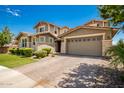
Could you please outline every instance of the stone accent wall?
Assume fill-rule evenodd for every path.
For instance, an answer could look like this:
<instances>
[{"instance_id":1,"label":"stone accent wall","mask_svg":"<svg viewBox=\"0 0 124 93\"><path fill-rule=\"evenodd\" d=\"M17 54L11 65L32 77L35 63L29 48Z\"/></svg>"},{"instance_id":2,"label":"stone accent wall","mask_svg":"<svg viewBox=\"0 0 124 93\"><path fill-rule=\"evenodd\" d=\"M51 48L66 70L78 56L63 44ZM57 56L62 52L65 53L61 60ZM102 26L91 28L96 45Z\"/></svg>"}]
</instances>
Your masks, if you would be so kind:
<instances>
[{"instance_id":1,"label":"stone accent wall","mask_svg":"<svg viewBox=\"0 0 124 93\"><path fill-rule=\"evenodd\" d=\"M112 40L102 40L102 56L106 56L105 55L106 50L112 46Z\"/></svg>"}]
</instances>

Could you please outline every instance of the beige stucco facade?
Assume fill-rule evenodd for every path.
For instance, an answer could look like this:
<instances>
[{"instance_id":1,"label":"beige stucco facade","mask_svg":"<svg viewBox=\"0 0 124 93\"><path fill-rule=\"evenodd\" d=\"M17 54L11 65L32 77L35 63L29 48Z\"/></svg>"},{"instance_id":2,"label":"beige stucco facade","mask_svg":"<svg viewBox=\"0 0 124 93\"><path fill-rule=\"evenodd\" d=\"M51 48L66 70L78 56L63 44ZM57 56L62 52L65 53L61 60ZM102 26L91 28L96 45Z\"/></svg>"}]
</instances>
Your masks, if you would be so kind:
<instances>
[{"instance_id":1,"label":"beige stucco facade","mask_svg":"<svg viewBox=\"0 0 124 93\"><path fill-rule=\"evenodd\" d=\"M67 54L84 55L99 56L103 56L105 55L105 51L112 46L112 39L113 37L116 33L118 29L114 29L110 27L108 21L104 20L93 20L85 24L74 28L70 28L66 26L62 27L57 26L53 24L46 22L40 22L34 27L36 31L36 33L32 35L26 34L28 33L23 33L19 34L18 39L18 46L21 47L27 47L32 48L35 50L40 50L43 48L49 47L54 51Z\"/></svg>"},{"instance_id":2,"label":"beige stucco facade","mask_svg":"<svg viewBox=\"0 0 124 93\"><path fill-rule=\"evenodd\" d=\"M108 29L104 29L88 28L81 28L79 29L78 29L69 33L66 35L61 37L62 42L63 41L61 45L61 53L67 53L81 55L87 55L104 56L105 52L108 48L112 46L112 39L111 41L112 36L109 27ZM67 40L70 39L75 40L73 39L81 40L83 38L89 38L91 39L93 37L97 38L97 37L101 36L102 38L102 39L95 41L92 40L83 42L82 40L82 42L78 42L76 43L73 41L72 43L68 43Z\"/></svg>"}]
</instances>

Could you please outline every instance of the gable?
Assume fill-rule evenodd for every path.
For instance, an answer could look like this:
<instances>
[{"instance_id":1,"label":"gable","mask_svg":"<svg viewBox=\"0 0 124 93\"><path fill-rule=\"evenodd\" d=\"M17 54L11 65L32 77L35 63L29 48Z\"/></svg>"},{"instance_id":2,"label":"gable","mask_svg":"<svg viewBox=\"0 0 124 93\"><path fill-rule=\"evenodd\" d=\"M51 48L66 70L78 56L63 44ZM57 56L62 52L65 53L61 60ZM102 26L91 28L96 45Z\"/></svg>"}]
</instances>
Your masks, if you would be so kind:
<instances>
[{"instance_id":1,"label":"gable","mask_svg":"<svg viewBox=\"0 0 124 93\"><path fill-rule=\"evenodd\" d=\"M18 40L20 40L21 37L25 37L29 36L25 33L19 33L19 35L15 38Z\"/></svg>"},{"instance_id":2,"label":"gable","mask_svg":"<svg viewBox=\"0 0 124 93\"><path fill-rule=\"evenodd\" d=\"M109 36L110 38L111 32L109 30L97 29L91 29L81 28L79 29L78 29L69 33L66 34L61 37L61 38L73 36L85 35L89 35L96 34L105 33L105 37L107 40Z\"/></svg>"}]
</instances>

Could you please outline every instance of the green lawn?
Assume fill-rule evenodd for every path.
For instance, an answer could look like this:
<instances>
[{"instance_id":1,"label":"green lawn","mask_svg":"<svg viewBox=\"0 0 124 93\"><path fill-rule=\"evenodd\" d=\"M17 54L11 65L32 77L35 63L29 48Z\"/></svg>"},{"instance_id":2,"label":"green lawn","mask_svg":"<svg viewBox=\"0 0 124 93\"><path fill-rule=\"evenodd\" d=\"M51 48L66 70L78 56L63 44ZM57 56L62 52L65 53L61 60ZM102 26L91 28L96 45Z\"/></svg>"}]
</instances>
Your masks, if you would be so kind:
<instances>
[{"instance_id":1,"label":"green lawn","mask_svg":"<svg viewBox=\"0 0 124 93\"><path fill-rule=\"evenodd\" d=\"M0 54L0 65L6 66L7 67L12 68L20 66L34 62L35 62L37 61L30 58L18 56L9 54Z\"/></svg>"}]
</instances>

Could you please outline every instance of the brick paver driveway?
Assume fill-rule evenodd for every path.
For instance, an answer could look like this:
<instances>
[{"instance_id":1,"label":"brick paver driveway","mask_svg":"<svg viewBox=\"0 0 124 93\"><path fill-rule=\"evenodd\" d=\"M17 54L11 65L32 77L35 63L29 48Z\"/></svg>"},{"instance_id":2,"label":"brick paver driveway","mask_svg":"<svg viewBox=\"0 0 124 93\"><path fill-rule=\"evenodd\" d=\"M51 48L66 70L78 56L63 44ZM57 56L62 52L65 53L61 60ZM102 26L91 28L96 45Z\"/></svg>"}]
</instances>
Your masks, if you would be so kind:
<instances>
[{"instance_id":1,"label":"brick paver driveway","mask_svg":"<svg viewBox=\"0 0 124 93\"><path fill-rule=\"evenodd\" d=\"M105 84L104 79L103 81L104 75L104 71L100 69L108 66L108 61L103 60L102 58L96 57L90 57L76 56L58 55L60 56L50 57L43 59L38 62L29 64L19 68L16 68L14 69L24 74L30 78L37 82L38 83L34 86L37 87L95 87L96 84L102 86L100 85ZM99 74L98 72L99 70Z\"/></svg>"}]
</instances>

